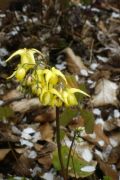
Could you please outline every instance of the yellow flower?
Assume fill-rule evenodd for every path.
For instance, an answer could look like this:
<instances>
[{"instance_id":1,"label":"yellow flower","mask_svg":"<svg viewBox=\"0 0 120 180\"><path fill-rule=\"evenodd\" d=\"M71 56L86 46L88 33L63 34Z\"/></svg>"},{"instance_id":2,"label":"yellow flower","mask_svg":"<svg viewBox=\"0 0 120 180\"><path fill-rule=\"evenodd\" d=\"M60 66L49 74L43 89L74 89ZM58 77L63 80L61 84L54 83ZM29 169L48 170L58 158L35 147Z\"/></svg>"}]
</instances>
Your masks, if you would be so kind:
<instances>
[{"instance_id":1,"label":"yellow flower","mask_svg":"<svg viewBox=\"0 0 120 180\"><path fill-rule=\"evenodd\" d=\"M37 82L39 82L42 86L43 88L45 86L45 82L44 71L43 69L38 68L34 70L32 74L33 79Z\"/></svg>"},{"instance_id":2,"label":"yellow flower","mask_svg":"<svg viewBox=\"0 0 120 180\"><path fill-rule=\"evenodd\" d=\"M41 52L37 50L32 48L33 49L29 49L23 48L25 49L21 49L14 52L6 61L7 63L9 61L14 57L18 55L21 56L21 63L22 65L25 64L35 65L36 64L34 56L35 53L37 53L41 55L43 57L42 53Z\"/></svg>"},{"instance_id":3,"label":"yellow flower","mask_svg":"<svg viewBox=\"0 0 120 180\"><path fill-rule=\"evenodd\" d=\"M9 61L14 57L18 55L22 58L20 58L20 63L19 63L16 71L9 77L7 78L13 78L11 77L16 76L17 80L22 81L25 76L28 70L34 67L36 63L35 61L34 54L37 53L41 55L43 57L41 52L35 49L27 49L26 48L18 50L11 55L6 61L7 62Z\"/></svg>"},{"instance_id":4,"label":"yellow flower","mask_svg":"<svg viewBox=\"0 0 120 180\"><path fill-rule=\"evenodd\" d=\"M65 82L66 84L67 82L67 81L64 75L62 74L64 73L62 73L57 69L53 67L50 69L52 70L46 69L42 72L45 74L45 78L48 86L48 84L52 85L56 85L58 83L59 79L59 78Z\"/></svg>"},{"instance_id":5,"label":"yellow flower","mask_svg":"<svg viewBox=\"0 0 120 180\"><path fill-rule=\"evenodd\" d=\"M42 90L41 85L42 84L38 83L40 84L34 83L31 87L32 93L37 95L38 97L41 93L41 88Z\"/></svg>"},{"instance_id":6,"label":"yellow flower","mask_svg":"<svg viewBox=\"0 0 120 180\"><path fill-rule=\"evenodd\" d=\"M16 71L13 72L12 75L11 75L6 79L9 79L15 76L18 81L22 81L24 78L26 74L26 69L24 68L20 65L19 65Z\"/></svg>"},{"instance_id":7,"label":"yellow flower","mask_svg":"<svg viewBox=\"0 0 120 180\"><path fill-rule=\"evenodd\" d=\"M59 102L63 102L63 99L60 93L54 88L47 89L49 88L45 86L42 90L42 91L39 97L40 97L41 104L42 102L44 105L48 105L52 106L59 104L61 103ZM56 104L56 99L58 99L58 103Z\"/></svg>"},{"instance_id":8,"label":"yellow flower","mask_svg":"<svg viewBox=\"0 0 120 180\"><path fill-rule=\"evenodd\" d=\"M65 105L68 106L74 106L78 104L78 102L76 98L74 93L78 93L76 92L83 94L87 96L90 96L88 94L83 91L79 89L73 88L68 88L62 92L62 96L64 100Z\"/></svg>"},{"instance_id":9,"label":"yellow flower","mask_svg":"<svg viewBox=\"0 0 120 180\"><path fill-rule=\"evenodd\" d=\"M17 80L22 81L24 78L26 74L26 70L25 69L21 67L22 68L18 68L16 71L15 76Z\"/></svg>"}]
</instances>

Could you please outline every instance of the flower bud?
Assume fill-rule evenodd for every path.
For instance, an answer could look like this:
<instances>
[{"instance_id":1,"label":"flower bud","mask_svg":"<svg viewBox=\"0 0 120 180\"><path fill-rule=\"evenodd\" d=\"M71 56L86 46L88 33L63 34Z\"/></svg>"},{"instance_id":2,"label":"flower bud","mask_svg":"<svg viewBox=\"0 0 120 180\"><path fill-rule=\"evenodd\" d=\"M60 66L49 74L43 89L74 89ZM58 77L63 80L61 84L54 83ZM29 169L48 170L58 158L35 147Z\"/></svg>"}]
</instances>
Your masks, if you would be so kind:
<instances>
[{"instance_id":1,"label":"flower bud","mask_svg":"<svg viewBox=\"0 0 120 180\"><path fill-rule=\"evenodd\" d=\"M45 105L50 105L52 100L53 96L50 92L46 92L46 94L45 92L42 98L42 103Z\"/></svg>"},{"instance_id":2,"label":"flower bud","mask_svg":"<svg viewBox=\"0 0 120 180\"><path fill-rule=\"evenodd\" d=\"M16 71L15 76L17 80L22 81L24 78L26 74L26 70L25 69L21 67L22 68L18 68Z\"/></svg>"}]
</instances>

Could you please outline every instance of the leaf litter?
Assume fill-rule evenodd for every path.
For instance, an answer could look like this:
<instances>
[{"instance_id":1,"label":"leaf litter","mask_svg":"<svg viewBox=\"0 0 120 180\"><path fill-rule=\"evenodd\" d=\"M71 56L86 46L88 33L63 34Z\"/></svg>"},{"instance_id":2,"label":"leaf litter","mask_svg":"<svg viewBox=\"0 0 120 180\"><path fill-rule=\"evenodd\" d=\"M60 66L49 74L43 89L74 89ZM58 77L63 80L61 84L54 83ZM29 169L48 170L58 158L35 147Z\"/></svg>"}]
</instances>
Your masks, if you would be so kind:
<instances>
[{"instance_id":1,"label":"leaf litter","mask_svg":"<svg viewBox=\"0 0 120 180\"><path fill-rule=\"evenodd\" d=\"M8 56L12 52L22 47L33 47L45 52L46 58L59 69L71 73L77 80L77 84L74 80L70 82L74 88L83 83L85 84L88 92L91 96L90 100L83 103L80 98L81 105L86 108L89 113L94 113L88 118L94 125L93 132L86 133L84 128L73 148L75 152L75 159L79 155L79 160L85 163L84 167L79 167L79 172L77 172L76 177L80 175L85 176L84 171L89 173L95 170L96 163L99 174L97 169L94 174L96 179L103 179L103 176L110 176L113 180L117 180L120 173L120 158L119 154L120 146L120 134L119 130L120 126L120 112L119 108L120 94L120 41L119 37L120 21L119 10L120 6L119 2L114 0L108 1L92 1L91 7L82 4L81 1L70 1L71 5L67 7L63 5L61 9L59 3L54 5L53 1L46 1L42 4L36 1L38 4L31 2L24 4L23 0L19 5L14 2L11 6L11 1L5 4L1 0L0 23L0 69L1 73L0 78L0 107L3 111L7 105L14 113L3 113L0 123L0 173L3 179L11 175L33 178L56 179L60 178L53 167L51 155L56 150L55 135L55 108L43 108L37 98L25 97L16 90L17 86L17 82L13 81L6 82L6 78L14 68L17 61L7 68L4 61ZM64 123L67 125L63 128L63 123L61 126L63 129L62 142L66 141L67 146L71 144L74 130L79 127L84 127L85 122L89 132L89 122L86 124L86 117L74 110L74 117L71 113ZM70 168L70 175L74 178L74 173ZM94 121L90 119L94 115ZM63 135L67 132L67 137ZM65 146L65 154L67 150Z\"/></svg>"}]
</instances>

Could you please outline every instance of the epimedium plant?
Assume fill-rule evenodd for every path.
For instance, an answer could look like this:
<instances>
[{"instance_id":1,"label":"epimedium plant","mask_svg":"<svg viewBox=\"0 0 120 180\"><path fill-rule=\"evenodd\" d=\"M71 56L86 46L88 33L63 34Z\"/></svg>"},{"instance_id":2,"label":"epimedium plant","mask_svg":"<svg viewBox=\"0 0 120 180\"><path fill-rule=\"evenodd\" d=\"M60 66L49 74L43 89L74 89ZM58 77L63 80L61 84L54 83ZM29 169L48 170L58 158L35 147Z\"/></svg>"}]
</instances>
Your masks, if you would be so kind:
<instances>
[{"instance_id":1,"label":"epimedium plant","mask_svg":"<svg viewBox=\"0 0 120 180\"><path fill-rule=\"evenodd\" d=\"M28 49L24 48L16 51L6 60L7 62L12 60L15 56L19 55L20 57L20 62L13 73L8 79L11 78L16 78L20 85L19 89L26 93L32 94L38 97L42 105L56 107L56 135L57 149L58 150L53 153L53 164L56 168L56 169L61 171L62 173L63 178L66 180L68 179L68 174L72 174L75 173L71 171L72 167L73 160L72 158L74 153L74 158L76 162L77 160L75 167L77 171L77 177L85 177L90 175L91 173L79 171L81 167L82 169L85 165L89 166L91 164L86 162L83 159L79 158L76 153L72 151L72 147L73 143L72 142L71 149L66 146L62 146L61 143L61 133L60 124L61 126L59 108L62 107L67 107L67 111L71 106L76 106L78 105L78 101L75 94L78 93L89 97L89 95L84 91L78 88L71 87L65 75L60 71L54 67L49 67L47 64L43 54L38 50L36 49ZM36 53L40 57L40 61L36 59L35 55ZM73 140L73 141L74 142L76 135L76 130L75 132ZM65 159L66 155L68 157L67 162ZM75 112L74 111L73 116L77 113ZM70 108L67 113L69 114Z\"/></svg>"}]
</instances>

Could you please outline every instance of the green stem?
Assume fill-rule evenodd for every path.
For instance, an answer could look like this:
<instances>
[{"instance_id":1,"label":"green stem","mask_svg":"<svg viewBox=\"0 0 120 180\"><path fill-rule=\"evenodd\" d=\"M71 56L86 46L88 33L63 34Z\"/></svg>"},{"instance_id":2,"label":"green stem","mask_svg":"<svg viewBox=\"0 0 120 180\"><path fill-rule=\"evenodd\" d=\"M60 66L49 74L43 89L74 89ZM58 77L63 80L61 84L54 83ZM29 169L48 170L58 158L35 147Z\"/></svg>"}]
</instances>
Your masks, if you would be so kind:
<instances>
[{"instance_id":1,"label":"green stem","mask_svg":"<svg viewBox=\"0 0 120 180\"><path fill-rule=\"evenodd\" d=\"M60 133L60 129L59 114L59 109L60 108L56 107L56 138L58 151L58 155L61 167L61 170L64 180L67 180L66 173L66 171L64 167L62 154L61 149L62 149L61 146Z\"/></svg>"},{"instance_id":2,"label":"green stem","mask_svg":"<svg viewBox=\"0 0 120 180\"><path fill-rule=\"evenodd\" d=\"M67 163L66 170L66 176L68 176L68 171L69 165L71 154L72 149L74 141L76 136L76 132L74 132L74 134L71 145L69 151Z\"/></svg>"}]
</instances>

